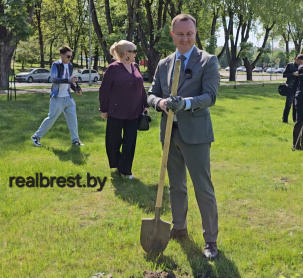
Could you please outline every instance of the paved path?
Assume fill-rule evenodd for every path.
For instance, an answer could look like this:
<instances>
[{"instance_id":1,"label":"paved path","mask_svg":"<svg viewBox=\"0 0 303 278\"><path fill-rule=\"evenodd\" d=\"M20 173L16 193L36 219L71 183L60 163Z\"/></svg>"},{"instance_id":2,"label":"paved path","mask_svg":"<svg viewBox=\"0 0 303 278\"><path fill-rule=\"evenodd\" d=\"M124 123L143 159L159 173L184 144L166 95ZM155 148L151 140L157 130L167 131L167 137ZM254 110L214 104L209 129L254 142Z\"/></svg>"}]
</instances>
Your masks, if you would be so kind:
<instances>
[{"instance_id":1,"label":"paved path","mask_svg":"<svg viewBox=\"0 0 303 278\"><path fill-rule=\"evenodd\" d=\"M225 79L220 82L220 86L231 86L252 85L271 84L278 84L283 83L286 81L276 80L272 79L272 81L266 80L260 80L252 82L245 82L244 80L239 82L239 78L237 82L226 82ZM21 88L23 89L18 89L19 84L15 87L17 87L16 92L17 94L36 93L45 93L49 94L51 85L49 85L49 88L39 89L35 89L32 87L37 86L44 86L40 83L31 83L31 88L27 89L23 87L27 87L23 85L27 84L29 83L21 83L23 88ZM97 87L82 87L82 91L84 92L93 91L97 91L99 90L99 86ZM0 95L7 95L8 90L0 90ZM10 91L10 93L14 96L15 92L14 91ZM145 88L149 88L149 86L145 86ZM101 85L101 82L97 82L100 83Z\"/></svg>"}]
</instances>

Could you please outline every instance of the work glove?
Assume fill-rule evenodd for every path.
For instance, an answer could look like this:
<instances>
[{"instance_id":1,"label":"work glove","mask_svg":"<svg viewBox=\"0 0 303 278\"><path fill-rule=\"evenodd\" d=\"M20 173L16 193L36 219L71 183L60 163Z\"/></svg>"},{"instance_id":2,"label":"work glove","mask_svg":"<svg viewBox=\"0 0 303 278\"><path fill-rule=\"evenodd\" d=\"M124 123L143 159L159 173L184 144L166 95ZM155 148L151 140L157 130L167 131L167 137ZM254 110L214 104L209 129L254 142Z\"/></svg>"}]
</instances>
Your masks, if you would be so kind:
<instances>
[{"instance_id":1,"label":"work glove","mask_svg":"<svg viewBox=\"0 0 303 278\"><path fill-rule=\"evenodd\" d=\"M186 102L185 99L179 96L175 97L171 95L170 96L167 102L166 103L166 107L171 110L172 110L174 114L176 114L180 111L184 110L186 106Z\"/></svg>"}]
</instances>

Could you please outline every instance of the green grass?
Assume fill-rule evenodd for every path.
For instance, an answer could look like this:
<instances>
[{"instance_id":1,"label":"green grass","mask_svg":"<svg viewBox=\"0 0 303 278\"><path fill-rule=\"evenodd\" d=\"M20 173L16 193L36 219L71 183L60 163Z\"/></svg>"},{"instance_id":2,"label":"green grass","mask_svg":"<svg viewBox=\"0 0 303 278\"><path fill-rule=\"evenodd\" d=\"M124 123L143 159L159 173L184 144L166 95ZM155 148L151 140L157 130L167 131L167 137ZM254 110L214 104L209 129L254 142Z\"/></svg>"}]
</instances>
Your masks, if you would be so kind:
<instances>
[{"instance_id":1,"label":"green grass","mask_svg":"<svg viewBox=\"0 0 303 278\"><path fill-rule=\"evenodd\" d=\"M82 97L74 96L77 106L80 138L86 144L81 148L71 147L68 130L63 115L41 141L43 145L40 149L33 146L30 137L39 126L48 112L48 99L40 94L18 95L17 101L6 101L6 96L0 95L0 166L0 277L91 277L97 273L111 274L115 277L144 277L143 271L170 271L179 277L244 278L303 277L302 264L303 259L302 152L291 152L293 124L283 124L281 119L285 100L277 94L277 85L242 85L235 88L231 86L220 86L216 104L211 110L216 142L212 143L211 153L212 175L219 211L219 241L220 257L212 262L202 258L203 241L200 216L190 178L188 178L189 201L188 224L190 238L182 243L171 241L162 255L157 258L148 258L140 246L140 228L142 218L153 218L162 153L158 135L159 114L151 110L152 124L149 132L139 132L133 170L136 179L132 181L121 179L110 172L105 151L104 139L106 122L102 120L98 111L98 92L84 93ZM27 188L9 187L9 177L34 176L36 172L47 176L66 177L80 175L84 184L88 174L108 179L102 191L98 193L97 188L58 188ZM166 179L161 219L171 222L171 216Z\"/></svg>"}]
</instances>

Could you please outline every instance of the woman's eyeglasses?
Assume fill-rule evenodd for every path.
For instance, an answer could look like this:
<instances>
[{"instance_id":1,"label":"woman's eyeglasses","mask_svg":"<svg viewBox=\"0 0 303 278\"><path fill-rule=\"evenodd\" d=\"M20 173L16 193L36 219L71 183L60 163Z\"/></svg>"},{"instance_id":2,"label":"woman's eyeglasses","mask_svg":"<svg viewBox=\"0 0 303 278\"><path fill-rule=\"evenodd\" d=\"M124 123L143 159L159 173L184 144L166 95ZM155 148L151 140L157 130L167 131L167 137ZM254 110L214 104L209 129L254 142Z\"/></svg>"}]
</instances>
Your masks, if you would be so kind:
<instances>
[{"instance_id":1,"label":"woman's eyeglasses","mask_svg":"<svg viewBox=\"0 0 303 278\"><path fill-rule=\"evenodd\" d=\"M128 52L136 54L137 52L137 50L128 50Z\"/></svg>"}]
</instances>

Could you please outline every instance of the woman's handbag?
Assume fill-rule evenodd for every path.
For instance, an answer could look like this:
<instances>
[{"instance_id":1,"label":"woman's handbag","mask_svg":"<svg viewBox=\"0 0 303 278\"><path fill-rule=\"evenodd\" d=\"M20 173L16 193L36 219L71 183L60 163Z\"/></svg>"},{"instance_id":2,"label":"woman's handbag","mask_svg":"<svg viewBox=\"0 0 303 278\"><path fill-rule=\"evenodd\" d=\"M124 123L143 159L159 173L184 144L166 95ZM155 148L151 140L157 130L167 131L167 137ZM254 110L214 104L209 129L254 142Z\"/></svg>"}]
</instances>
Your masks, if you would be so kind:
<instances>
[{"instance_id":1,"label":"woman's handbag","mask_svg":"<svg viewBox=\"0 0 303 278\"><path fill-rule=\"evenodd\" d=\"M151 119L149 115L147 114L142 113L141 117L139 118L138 125L138 130L140 131L144 131L149 130L149 122L151 122Z\"/></svg>"}]
</instances>

